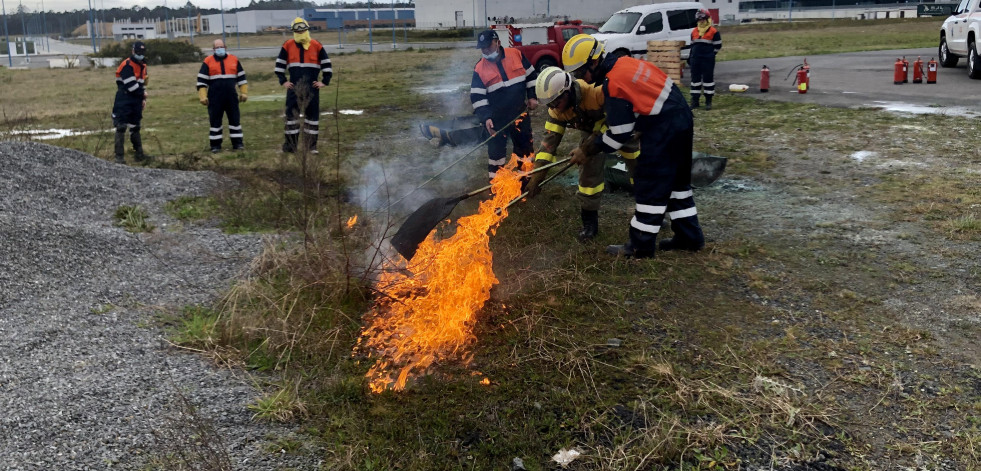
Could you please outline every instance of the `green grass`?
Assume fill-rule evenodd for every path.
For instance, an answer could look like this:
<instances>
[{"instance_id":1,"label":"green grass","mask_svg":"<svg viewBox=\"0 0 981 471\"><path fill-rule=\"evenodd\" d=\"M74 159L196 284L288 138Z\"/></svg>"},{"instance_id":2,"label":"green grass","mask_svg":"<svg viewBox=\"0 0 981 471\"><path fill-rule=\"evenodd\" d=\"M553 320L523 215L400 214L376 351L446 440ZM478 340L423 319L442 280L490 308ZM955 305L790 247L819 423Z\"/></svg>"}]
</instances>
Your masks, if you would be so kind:
<instances>
[{"instance_id":1,"label":"green grass","mask_svg":"<svg viewBox=\"0 0 981 471\"><path fill-rule=\"evenodd\" d=\"M569 469L737 469L756 466L806 467L819 454L839 469L929 467L977 470L981 431L976 352L978 297L971 289L944 301L929 297L939 284L981 283L981 272L965 261L977 258L979 188L972 168L981 162L975 121L943 116L906 117L880 111L754 100L746 96L719 94L713 112L697 114L695 150L729 158L727 175L735 189L698 192L699 214L711 243L699 254L666 253L642 263L606 258L603 245L622 242L633 205L623 194L605 198L599 240L589 246L573 242L580 212L571 188L553 185L535 200L516 206L491 240L498 285L479 314L470 364L441 362L400 393L369 394L363 377L371 361L353 353L364 317L378 296L364 258L376 255L370 244L388 222L349 204L346 199L365 162L377 160L402 169L436 157L437 151L418 141L416 120L442 117L450 104L412 90L423 85L467 84L477 53L470 50L337 55L333 62L338 75L323 97L324 109L364 109L363 116L323 116L321 130L327 130L318 160L286 159L276 152L282 137L282 93L270 72L271 60L245 60L254 99L243 106L247 151L213 156L207 152L206 113L193 96L194 65L151 67L151 104L145 122L147 142L162 167L219 171L240 184L208 198L183 198L168 204L167 213L188 223L215 219L229 232L283 231L284 236L269 242L247 278L238 281L214 306L187 308L170 339L236 367L277 375L250 408L257 420L300 420L307 432L299 437L271 437L268 452L305 453L320 447L325 469L503 469L519 456L529 470L555 469L550 456L572 446L584 453ZM932 46L939 20L884 23L850 21L724 28L726 59L876 48L906 32L913 39L890 47ZM39 76L30 88L6 86L23 82L19 71L0 70L0 101L7 115L3 130L34 126L104 129L111 93L111 71L77 70L67 91ZM107 134L64 139L58 143L111 159ZM909 316L901 302L962 319L946 330ZM482 153L459 166L468 172L448 186L460 191L481 180ZM863 149L877 152L875 163L858 165L848 156ZM476 201L464 201L457 213L472 213ZM541 110L531 118L539 134L543 119ZM354 213L361 217L352 229L342 224ZM560 153L576 144L570 135Z\"/></svg>"},{"instance_id":2,"label":"green grass","mask_svg":"<svg viewBox=\"0 0 981 471\"><path fill-rule=\"evenodd\" d=\"M146 232L151 232L156 228L153 224L149 222L149 216L145 208L138 206L132 206L124 205L117 208L114 216L116 220L116 225L122 227L128 231L133 233Z\"/></svg>"}]
</instances>

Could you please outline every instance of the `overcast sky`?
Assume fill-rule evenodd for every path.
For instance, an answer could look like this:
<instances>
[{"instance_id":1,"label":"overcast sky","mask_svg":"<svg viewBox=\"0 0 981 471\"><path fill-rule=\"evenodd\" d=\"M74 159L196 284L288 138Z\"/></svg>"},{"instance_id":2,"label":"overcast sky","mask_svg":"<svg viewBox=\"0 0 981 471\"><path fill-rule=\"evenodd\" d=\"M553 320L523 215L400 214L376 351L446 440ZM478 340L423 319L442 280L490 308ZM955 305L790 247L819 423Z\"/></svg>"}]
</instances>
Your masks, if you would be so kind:
<instances>
[{"instance_id":1,"label":"overcast sky","mask_svg":"<svg viewBox=\"0 0 981 471\"><path fill-rule=\"evenodd\" d=\"M83 9L87 9L90 0L2 0L7 11L16 11L17 6L21 3L31 11L41 11L42 2L44 11L69 11ZM130 8L136 5L152 8L156 6L164 5L165 0L91 0L92 7L96 9L117 7ZM224 8L229 9L235 8L237 3L240 8L248 5L251 0L191 0L194 5L204 8L218 8L223 4ZM171 7L177 7L185 5L187 0L167 0L166 4ZM391 1L381 0L380 4L391 4Z\"/></svg>"}]
</instances>

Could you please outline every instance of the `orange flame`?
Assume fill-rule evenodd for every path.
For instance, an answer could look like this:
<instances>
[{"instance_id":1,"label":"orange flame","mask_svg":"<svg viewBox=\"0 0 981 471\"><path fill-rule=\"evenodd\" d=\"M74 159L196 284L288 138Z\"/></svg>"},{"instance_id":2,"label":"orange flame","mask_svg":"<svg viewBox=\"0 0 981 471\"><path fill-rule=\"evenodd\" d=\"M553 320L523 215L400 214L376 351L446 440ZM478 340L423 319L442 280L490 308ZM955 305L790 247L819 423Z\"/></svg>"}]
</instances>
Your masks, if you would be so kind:
<instances>
[{"instance_id":1,"label":"orange flame","mask_svg":"<svg viewBox=\"0 0 981 471\"><path fill-rule=\"evenodd\" d=\"M447 239L437 240L434 231L419 247L411 263L402 271L392 264L385 267L376 287L382 293L366 317L366 323L355 351L361 350L377 360L366 375L371 390L376 393L389 389L404 390L409 377L424 374L436 362L456 359L469 364L467 349L475 340L472 329L476 322L476 314L490 297L490 290L498 281L492 271L493 257L488 245L490 237L508 213L504 206L520 194L521 187L517 156L513 155L508 164L497 172L492 184L493 199L480 202L478 213L458 219L456 233Z\"/></svg>"},{"instance_id":2,"label":"orange flame","mask_svg":"<svg viewBox=\"0 0 981 471\"><path fill-rule=\"evenodd\" d=\"M481 385L490 385L491 383L489 379L490 378L484 377L480 382Z\"/></svg>"},{"instance_id":3,"label":"orange flame","mask_svg":"<svg viewBox=\"0 0 981 471\"><path fill-rule=\"evenodd\" d=\"M357 223L357 219L358 219L357 215L355 213L347 222L347 228L351 228L352 227Z\"/></svg>"}]
</instances>

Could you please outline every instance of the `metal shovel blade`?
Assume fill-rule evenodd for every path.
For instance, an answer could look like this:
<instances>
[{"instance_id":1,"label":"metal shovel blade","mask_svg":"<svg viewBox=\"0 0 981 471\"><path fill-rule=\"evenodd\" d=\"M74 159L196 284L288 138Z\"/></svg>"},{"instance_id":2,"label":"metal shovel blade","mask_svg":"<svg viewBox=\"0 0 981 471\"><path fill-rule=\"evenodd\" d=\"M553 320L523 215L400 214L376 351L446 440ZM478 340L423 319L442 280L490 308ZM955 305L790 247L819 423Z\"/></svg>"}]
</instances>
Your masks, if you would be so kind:
<instances>
[{"instance_id":1,"label":"metal shovel blade","mask_svg":"<svg viewBox=\"0 0 981 471\"><path fill-rule=\"evenodd\" d=\"M691 178L691 185L696 188L704 188L715 182L724 172L727 163L727 159L723 157L704 155L706 156L695 156L692 161Z\"/></svg>"},{"instance_id":2,"label":"metal shovel blade","mask_svg":"<svg viewBox=\"0 0 981 471\"><path fill-rule=\"evenodd\" d=\"M419 246L439 223L447 218L459 202L470 195L463 195L449 198L435 198L428 201L411 214L407 218L390 240L392 247L407 260L411 260Z\"/></svg>"}]
</instances>

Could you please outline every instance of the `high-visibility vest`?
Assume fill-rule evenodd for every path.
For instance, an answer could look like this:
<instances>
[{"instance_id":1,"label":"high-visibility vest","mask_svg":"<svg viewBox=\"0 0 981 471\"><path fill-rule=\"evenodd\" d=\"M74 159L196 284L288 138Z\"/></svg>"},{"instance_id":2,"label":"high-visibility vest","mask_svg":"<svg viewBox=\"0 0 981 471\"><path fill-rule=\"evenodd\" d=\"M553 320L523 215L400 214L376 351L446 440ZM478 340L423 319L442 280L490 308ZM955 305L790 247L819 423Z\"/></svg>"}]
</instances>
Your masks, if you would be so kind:
<instances>
[{"instance_id":1,"label":"high-visibility vest","mask_svg":"<svg viewBox=\"0 0 981 471\"><path fill-rule=\"evenodd\" d=\"M489 94L499 89L516 85L520 86L523 91L526 87L525 83L526 70L522 63L522 55L517 49L511 48L504 48L504 56L501 61L501 65L507 77L502 77L497 62L490 61L482 58L474 68L486 88L486 92Z\"/></svg>"},{"instance_id":2,"label":"high-visibility vest","mask_svg":"<svg viewBox=\"0 0 981 471\"><path fill-rule=\"evenodd\" d=\"M116 71L115 76L117 85L121 86L129 92L135 92L139 87L144 85L148 76L146 65L132 60L130 57L121 62ZM133 70L136 83L135 87L120 77L123 69L129 65Z\"/></svg>"},{"instance_id":3,"label":"high-visibility vest","mask_svg":"<svg viewBox=\"0 0 981 471\"><path fill-rule=\"evenodd\" d=\"M660 113L671 92L673 81L659 68L648 62L628 57L620 57L607 75L607 89L610 96L627 100L633 105L634 112L643 115L656 115Z\"/></svg>"},{"instance_id":4,"label":"high-visibility vest","mask_svg":"<svg viewBox=\"0 0 981 471\"><path fill-rule=\"evenodd\" d=\"M223 60L219 60L213 55L206 57L204 61L208 69L208 80L225 79L238 79L238 59L232 55L226 55Z\"/></svg>"}]
</instances>

